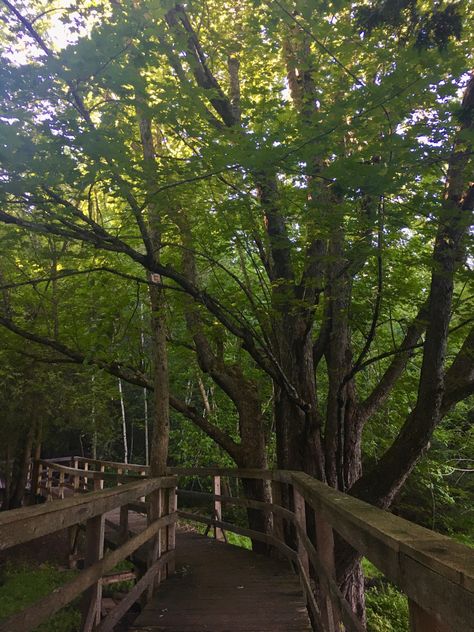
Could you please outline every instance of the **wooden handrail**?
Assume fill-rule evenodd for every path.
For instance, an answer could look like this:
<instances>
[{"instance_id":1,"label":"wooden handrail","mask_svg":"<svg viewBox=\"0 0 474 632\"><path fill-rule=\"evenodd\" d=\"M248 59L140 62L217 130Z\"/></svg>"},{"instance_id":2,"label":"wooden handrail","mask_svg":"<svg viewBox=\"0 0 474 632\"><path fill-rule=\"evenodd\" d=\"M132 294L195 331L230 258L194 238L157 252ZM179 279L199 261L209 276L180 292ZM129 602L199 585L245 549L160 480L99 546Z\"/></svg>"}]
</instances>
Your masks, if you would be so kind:
<instances>
[{"instance_id":1,"label":"wooden handrail","mask_svg":"<svg viewBox=\"0 0 474 632\"><path fill-rule=\"evenodd\" d=\"M176 477L145 478L110 489L72 497L54 502L0 513L0 550L35 539L84 522L86 529L86 568L73 579L36 603L0 623L0 632L28 632L44 622L78 596L84 593L82 632L90 632L94 629L111 630L116 623L144 591L154 586L157 578L165 570L168 574L174 567L174 526L178 517L174 502L176 483ZM101 577L150 540L160 537L161 547L153 546L147 571L130 592L126 599L117 606L101 622ZM145 496L150 496L148 526L138 534L128 539L128 528L122 542L116 550L103 556L105 513L121 507L121 521L128 512L128 504ZM158 535L163 529L169 534L165 541ZM166 502L162 503L162 493Z\"/></svg>"},{"instance_id":2,"label":"wooden handrail","mask_svg":"<svg viewBox=\"0 0 474 632\"><path fill-rule=\"evenodd\" d=\"M421 632L434 632L474 630L474 551L469 547L342 493L301 472L275 470L271 471L243 470L224 468L170 468L170 472L180 476L226 476L236 478L253 478L291 485L304 499L305 504L314 511L321 528L327 525L339 533L353 548L366 557L409 597L412 612L421 609L423 616L411 616L412 631ZM294 516L293 522L297 523L298 543L308 556L315 574L329 594L335 610L332 614L333 623L339 619L348 629L361 630L360 624L348 610L337 585L326 564L321 562L318 550L306 535L306 526ZM275 503L265 503L196 492L191 492L191 496L215 500L257 508L281 516L281 511L275 509ZM207 518L207 524L225 524L226 530L232 530L229 524ZM300 548L300 564L305 565ZM186 513L186 518L192 519L192 514ZM196 519L202 522L200 514Z\"/></svg>"},{"instance_id":3,"label":"wooden handrail","mask_svg":"<svg viewBox=\"0 0 474 632\"><path fill-rule=\"evenodd\" d=\"M180 511L180 516L228 531L233 531L276 547L295 562L308 598L308 605L322 620L325 629L337 629L341 623L348 630L359 632L363 629L344 599L335 579L333 536L333 529L362 555L366 557L409 597L412 632L463 632L474 629L474 551L468 547L338 491L302 472L274 470L219 468L187 468L171 467L168 473L181 477L225 477L271 481L274 497L271 503L249 498L236 498L223 494L178 490L179 496L214 502L214 509L222 504L232 504L261 511L273 516L274 532L266 534L232 524L222 519L216 519L216 510L211 517ZM278 520L282 520L296 528L296 551L275 536ZM120 470L132 469L131 465L105 461L82 459L83 464L90 463L105 468ZM278 498L279 486L293 491L294 501L291 507L282 507ZM312 541L306 532L307 512L314 512L314 523L316 527L316 542ZM316 578L320 591L315 604L310 578ZM81 476L102 476L105 472L81 471ZM148 468L133 463L133 471L148 472ZM113 474L117 481L121 475Z\"/></svg>"}]
</instances>

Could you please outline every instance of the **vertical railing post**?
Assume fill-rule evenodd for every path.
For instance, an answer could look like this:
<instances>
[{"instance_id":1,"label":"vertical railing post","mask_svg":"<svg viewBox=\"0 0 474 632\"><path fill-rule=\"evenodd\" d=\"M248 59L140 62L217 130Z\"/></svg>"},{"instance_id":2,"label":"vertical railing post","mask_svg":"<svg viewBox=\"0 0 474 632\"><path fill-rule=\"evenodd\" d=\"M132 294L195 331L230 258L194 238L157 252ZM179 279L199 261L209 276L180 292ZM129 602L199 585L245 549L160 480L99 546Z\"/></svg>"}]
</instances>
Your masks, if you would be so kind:
<instances>
[{"instance_id":1,"label":"vertical railing post","mask_svg":"<svg viewBox=\"0 0 474 632\"><path fill-rule=\"evenodd\" d=\"M222 504L221 500L214 498L214 516L217 521L222 521ZM213 476L213 491L214 495L221 496L221 476ZM226 539L224 532L221 527L214 526L214 535L215 539L221 541L225 541Z\"/></svg>"},{"instance_id":2,"label":"vertical railing post","mask_svg":"<svg viewBox=\"0 0 474 632\"><path fill-rule=\"evenodd\" d=\"M53 499L52 494L52 486L53 472L51 468L52 467L46 466L46 498L47 500L51 500Z\"/></svg>"},{"instance_id":3,"label":"vertical railing post","mask_svg":"<svg viewBox=\"0 0 474 632\"><path fill-rule=\"evenodd\" d=\"M275 512L272 515L272 531L273 537L282 542L286 541L285 540L283 518ZM282 507L282 497L281 482L272 479L271 484L272 504ZM279 551L275 549L277 552Z\"/></svg>"},{"instance_id":4,"label":"vertical railing post","mask_svg":"<svg viewBox=\"0 0 474 632\"><path fill-rule=\"evenodd\" d=\"M409 606L409 610L410 632L452 632L451 628L443 622L439 621L436 617L422 608L413 600L409 599L408 602Z\"/></svg>"},{"instance_id":5,"label":"vertical railing post","mask_svg":"<svg viewBox=\"0 0 474 632\"><path fill-rule=\"evenodd\" d=\"M317 554L320 562L329 577L335 578L336 576L334 553L334 537L331 525L317 512L314 513L317 549ZM321 606L324 629L332 632L340 628L339 616L337 611L333 608L331 599L329 594L325 587L321 588ZM324 586L324 579L322 584Z\"/></svg>"},{"instance_id":6,"label":"vertical railing post","mask_svg":"<svg viewBox=\"0 0 474 632\"><path fill-rule=\"evenodd\" d=\"M80 481L80 477L78 473L75 473L73 479L73 494L77 493L79 490ZM79 469L79 463L78 459L74 459L73 464L74 469L77 470Z\"/></svg>"},{"instance_id":7,"label":"vertical railing post","mask_svg":"<svg viewBox=\"0 0 474 632\"><path fill-rule=\"evenodd\" d=\"M104 480L96 477L94 477L93 480L93 487L94 491L98 491L102 489L102 485L101 484L103 481Z\"/></svg>"},{"instance_id":8,"label":"vertical railing post","mask_svg":"<svg viewBox=\"0 0 474 632\"><path fill-rule=\"evenodd\" d=\"M65 473L62 471L60 471L59 478L59 497L60 499L64 499L65 495Z\"/></svg>"},{"instance_id":9,"label":"vertical railing post","mask_svg":"<svg viewBox=\"0 0 474 632\"><path fill-rule=\"evenodd\" d=\"M44 468L42 464L39 464L38 471L38 480L37 493L43 495L43 472Z\"/></svg>"},{"instance_id":10,"label":"vertical railing post","mask_svg":"<svg viewBox=\"0 0 474 632\"><path fill-rule=\"evenodd\" d=\"M104 478L102 478L98 480L100 480L100 484L99 488L102 489L104 489ZM106 465L102 464L100 466L100 471L101 473L105 473L105 466Z\"/></svg>"},{"instance_id":11,"label":"vertical railing post","mask_svg":"<svg viewBox=\"0 0 474 632\"><path fill-rule=\"evenodd\" d=\"M120 507L119 540L121 544L125 542L128 538L129 530L129 514L128 505L123 505Z\"/></svg>"},{"instance_id":12,"label":"vertical railing post","mask_svg":"<svg viewBox=\"0 0 474 632\"><path fill-rule=\"evenodd\" d=\"M104 533L105 515L101 515L88 519L86 525L86 540L85 563L86 568L92 565L103 557L104 545ZM84 593L83 606L82 632L90 632L100 623L102 591L102 580L100 579Z\"/></svg>"},{"instance_id":13,"label":"vertical railing post","mask_svg":"<svg viewBox=\"0 0 474 632\"><path fill-rule=\"evenodd\" d=\"M146 475L146 470L141 470L140 473L141 476L145 477ZM143 496L138 499L142 502L145 502L145 497Z\"/></svg>"},{"instance_id":14,"label":"vertical railing post","mask_svg":"<svg viewBox=\"0 0 474 632\"><path fill-rule=\"evenodd\" d=\"M163 494L161 488L153 492L148 496L147 513L148 526L162 516L162 511L163 503L162 498ZM150 568L159 558L163 549L163 537L162 530L160 528L152 540L148 560L148 568ZM150 584L147 591L147 597L149 601L152 598L155 591L158 587L161 581L161 571L158 572L154 579Z\"/></svg>"},{"instance_id":15,"label":"vertical railing post","mask_svg":"<svg viewBox=\"0 0 474 632\"><path fill-rule=\"evenodd\" d=\"M309 581L310 574L309 571L309 559L307 551L302 538L300 536L300 532L306 535L306 515L305 502L304 498L294 486L293 491L294 511L298 527L297 530L297 547L298 557L302 567Z\"/></svg>"},{"instance_id":16,"label":"vertical railing post","mask_svg":"<svg viewBox=\"0 0 474 632\"><path fill-rule=\"evenodd\" d=\"M83 482L83 486L84 491L88 491L88 479L86 475L84 473ZM88 461L84 461L83 466L84 464L84 471L87 472L89 468L89 464Z\"/></svg>"},{"instance_id":17,"label":"vertical railing post","mask_svg":"<svg viewBox=\"0 0 474 632\"><path fill-rule=\"evenodd\" d=\"M168 503L167 514L171 515L175 513L177 509L177 495L175 486L167 489L168 495ZM167 551L175 551L176 543L176 523L172 523L167 528ZM170 575L175 573L175 559L174 555L167 565L167 574Z\"/></svg>"}]
</instances>

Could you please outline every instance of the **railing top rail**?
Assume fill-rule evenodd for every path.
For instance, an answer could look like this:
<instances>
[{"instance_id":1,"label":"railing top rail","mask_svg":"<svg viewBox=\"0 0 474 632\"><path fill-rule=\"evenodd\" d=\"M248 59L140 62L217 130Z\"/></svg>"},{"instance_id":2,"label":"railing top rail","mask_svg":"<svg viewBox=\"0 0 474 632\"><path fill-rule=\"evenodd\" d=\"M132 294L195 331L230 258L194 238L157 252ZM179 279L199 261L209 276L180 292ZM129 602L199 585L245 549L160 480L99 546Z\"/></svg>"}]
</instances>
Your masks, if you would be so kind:
<instances>
[{"instance_id":1,"label":"railing top rail","mask_svg":"<svg viewBox=\"0 0 474 632\"><path fill-rule=\"evenodd\" d=\"M97 465L103 465L111 468L122 469L127 469L133 471L145 471L149 470L149 466L143 465L145 464L128 463L109 461L100 459L96 459L79 456L72 456L67 458L72 461L74 461L91 463Z\"/></svg>"},{"instance_id":2,"label":"railing top rail","mask_svg":"<svg viewBox=\"0 0 474 632\"><path fill-rule=\"evenodd\" d=\"M199 467L195 468L181 467L168 467L168 473L178 476L223 476L237 478L243 478L265 480L273 480L285 483L291 483L293 472L288 470L276 470L227 468L215 467Z\"/></svg>"},{"instance_id":3,"label":"railing top rail","mask_svg":"<svg viewBox=\"0 0 474 632\"><path fill-rule=\"evenodd\" d=\"M474 549L460 543L448 537L430 530L336 490L302 472L294 472L292 476L294 485L313 509L320 512L329 523L355 548L373 562L390 579L399 584L406 582L404 563L410 558L425 567L474 593Z\"/></svg>"},{"instance_id":4,"label":"railing top rail","mask_svg":"<svg viewBox=\"0 0 474 632\"><path fill-rule=\"evenodd\" d=\"M0 551L42 536L53 533L98 515L105 513L148 494L160 488L176 487L176 477L168 477L147 478L102 491L92 492L85 495L79 495L49 503L11 510L0 514Z\"/></svg>"},{"instance_id":5,"label":"railing top rail","mask_svg":"<svg viewBox=\"0 0 474 632\"><path fill-rule=\"evenodd\" d=\"M141 480L143 477L137 474L121 474L110 472L103 472L96 470L86 470L79 468L78 469L68 466L62 465L54 461L41 459L36 462L55 471L62 472L71 476L78 475L90 479L120 481Z\"/></svg>"}]
</instances>

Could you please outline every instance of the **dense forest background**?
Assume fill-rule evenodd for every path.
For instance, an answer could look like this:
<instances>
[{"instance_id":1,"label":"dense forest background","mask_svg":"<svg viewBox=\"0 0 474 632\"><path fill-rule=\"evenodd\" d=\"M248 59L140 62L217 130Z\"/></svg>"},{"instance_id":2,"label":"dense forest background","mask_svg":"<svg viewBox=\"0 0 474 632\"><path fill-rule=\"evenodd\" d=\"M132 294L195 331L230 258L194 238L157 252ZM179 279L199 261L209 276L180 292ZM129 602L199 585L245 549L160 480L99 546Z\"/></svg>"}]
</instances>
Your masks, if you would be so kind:
<instances>
[{"instance_id":1,"label":"dense forest background","mask_svg":"<svg viewBox=\"0 0 474 632\"><path fill-rule=\"evenodd\" d=\"M217 464L302 469L333 486L427 526L472 543L474 477L474 351L471 226L474 197L472 152L474 103L472 2L373 1L369 2L224 0L124 2L2 2L0 93L0 362L1 458L8 508L21 504L28 459L76 453L149 464L158 475L168 464L197 465ZM359 562L342 545L337 554L340 582L362 615ZM250 486L245 492L259 499L269 490Z\"/></svg>"}]
</instances>

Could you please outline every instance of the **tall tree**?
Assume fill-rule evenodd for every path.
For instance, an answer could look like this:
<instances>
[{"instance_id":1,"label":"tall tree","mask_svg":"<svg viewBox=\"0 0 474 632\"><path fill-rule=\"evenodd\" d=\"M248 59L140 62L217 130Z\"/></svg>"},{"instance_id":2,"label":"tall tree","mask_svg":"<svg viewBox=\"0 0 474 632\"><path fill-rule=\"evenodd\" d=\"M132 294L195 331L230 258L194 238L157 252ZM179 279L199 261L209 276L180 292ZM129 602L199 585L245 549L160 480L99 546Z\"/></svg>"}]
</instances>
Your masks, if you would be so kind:
<instances>
[{"instance_id":1,"label":"tall tree","mask_svg":"<svg viewBox=\"0 0 474 632\"><path fill-rule=\"evenodd\" d=\"M5 0L5 19L18 39L4 46L2 107L3 165L1 221L15 229L56 236L67 242L81 242L89 254L100 248L114 273L123 274L124 261L151 286L154 345L155 427L151 460L156 473L164 471L169 427L168 403L192 417L194 413L168 392L166 309L186 314L190 344L201 366L242 410L243 395L256 378L272 383L278 466L307 471L331 485L387 508L428 446L433 432L451 408L474 391L469 279L468 227L472 221L474 191L469 178L472 168L473 81L470 33L461 26L471 3L443 3L429 10L420 2L362 4L278 2L205 2L94 5L88 18L96 22L88 34L60 50L54 47L48 27L30 10L21 11ZM412 362L412 398L398 414L399 430L384 455L363 472L362 445L364 427L381 417L407 375ZM194 421L230 453L237 453L233 437L198 414ZM340 542L338 553L340 579L352 593L354 555ZM225 354L226 344L234 352L239 346L248 356L242 371ZM10 48L24 52L26 41L32 44L30 55L20 66L12 60ZM46 342L62 354L84 357L50 336ZM128 367L104 360L95 360L122 377ZM1 322L17 333L28 332L7 314ZM213 327L223 344L221 353L208 333ZM143 377L128 371L130 379L143 384ZM455 359L447 366L446 349Z\"/></svg>"}]
</instances>

